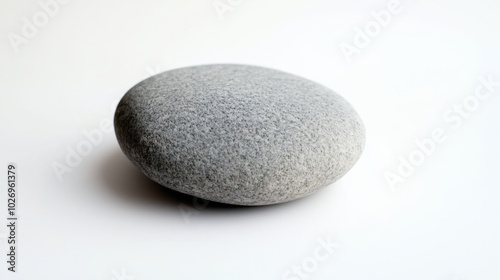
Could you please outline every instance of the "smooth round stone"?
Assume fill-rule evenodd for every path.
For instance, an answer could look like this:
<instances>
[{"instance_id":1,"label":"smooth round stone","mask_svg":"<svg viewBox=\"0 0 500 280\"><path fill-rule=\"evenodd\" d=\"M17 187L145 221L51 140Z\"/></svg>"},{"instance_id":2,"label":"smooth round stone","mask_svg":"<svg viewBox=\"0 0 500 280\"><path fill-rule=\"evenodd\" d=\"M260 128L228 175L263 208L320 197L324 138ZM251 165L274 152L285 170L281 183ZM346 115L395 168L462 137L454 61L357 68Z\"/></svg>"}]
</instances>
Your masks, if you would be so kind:
<instances>
[{"instance_id":1,"label":"smooth round stone","mask_svg":"<svg viewBox=\"0 0 500 280\"><path fill-rule=\"evenodd\" d=\"M326 87L306 79L276 70L246 65L206 65L167 71L142 81L127 92L118 105L114 121L117 138L123 152L146 176L168 188L211 201L241 205L266 205L294 200L305 196L336 181L351 169L362 153L365 141L365 131L360 117L346 100Z\"/></svg>"}]
</instances>

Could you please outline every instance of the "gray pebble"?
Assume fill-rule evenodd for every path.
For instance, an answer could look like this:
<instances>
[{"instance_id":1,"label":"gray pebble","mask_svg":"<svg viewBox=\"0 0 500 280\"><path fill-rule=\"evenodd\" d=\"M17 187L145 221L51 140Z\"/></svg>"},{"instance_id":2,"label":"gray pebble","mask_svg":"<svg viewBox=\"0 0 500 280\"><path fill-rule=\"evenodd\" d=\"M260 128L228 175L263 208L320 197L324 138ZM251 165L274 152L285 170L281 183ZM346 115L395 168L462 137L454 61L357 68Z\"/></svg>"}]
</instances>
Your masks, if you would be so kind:
<instances>
[{"instance_id":1,"label":"gray pebble","mask_svg":"<svg viewBox=\"0 0 500 280\"><path fill-rule=\"evenodd\" d=\"M346 100L326 87L306 79L276 70L246 65L205 65L167 71L142 81L127 92L118 105L114 121L116 135L121 148L126 155L146 176L168 188L211 201L241 205L266 205L294 200L305 196L336 181L351 169L361 155L365 142L365 131L360 117Z\"/></svg>"}]
</instances>

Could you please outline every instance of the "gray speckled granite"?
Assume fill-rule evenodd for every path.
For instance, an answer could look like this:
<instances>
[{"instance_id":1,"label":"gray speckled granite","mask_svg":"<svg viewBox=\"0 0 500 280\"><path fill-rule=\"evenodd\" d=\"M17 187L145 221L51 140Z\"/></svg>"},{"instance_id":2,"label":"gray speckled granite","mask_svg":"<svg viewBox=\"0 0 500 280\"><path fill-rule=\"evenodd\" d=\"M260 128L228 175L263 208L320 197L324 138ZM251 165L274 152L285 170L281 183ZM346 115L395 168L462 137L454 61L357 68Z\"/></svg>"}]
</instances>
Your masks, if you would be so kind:
<instances>
[{"instance_id":1,"label":"gray speckled granite","mask_svg":"<svg viewBox=\"0 0 500 280\"><path fill-rule=\"evenodd\" d=\"M323 86L303 78L279 71L260 67L240 65L206 65L179 69L165 72L144 80L129 90L120 102L115 114L115 131L121 148L128 158L150 178L169 188L205 199L229 204L248 205L264 205L290 201L307 195L338 180L352 167L361 155L365 141L365 131L361 119L351 106L340 96Z\"/></svg>"}]
</instances>

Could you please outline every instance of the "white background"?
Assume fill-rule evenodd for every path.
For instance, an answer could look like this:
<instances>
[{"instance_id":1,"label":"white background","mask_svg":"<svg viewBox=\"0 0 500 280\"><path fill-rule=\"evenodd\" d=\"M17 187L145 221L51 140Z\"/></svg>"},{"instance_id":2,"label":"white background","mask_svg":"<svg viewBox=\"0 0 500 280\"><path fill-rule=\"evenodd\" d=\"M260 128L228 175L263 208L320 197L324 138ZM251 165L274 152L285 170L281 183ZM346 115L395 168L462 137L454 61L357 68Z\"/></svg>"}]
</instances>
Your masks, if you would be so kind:
<instances>
[{"instance_id":1,"label":"white background","mask_svg":"<svg viewBox=\"0 0 500 280\"><path fill-rule=\"evenodd\" d=\"M500 180L498 174L500 154L500 86L459 124L443 119L450 109L472 96L481 76L500 81L500 3L496 0L473 1L455 0L401 0L399 12L348 61L341 48L342 41L353 46L357 30L374 21L373 12L387 11L388 0L356 1L286 1L244 0L219 17L212 0L152 1L88 1L72 0L48 18L48 22L18 46L10 42L13 34L23 37L24 16L33 24L33 16L44 11L38 1L1 1L0 6L0 234L0 279L100 279L104 280L191 279L302 279L297 275L283 276L295 266L307 265L307 279L376 280L479 280L500 279ZM168 191L145 178L121 153L113 132L103 134L103 138L81 162L59 180L52 164L65 164L69 149L75 149L86 140L83 131L97 130L102 121L112 121L115 103L132 85L157 72L187 66L211 63L239 63L266 66L306 77L330 87L350 101L363 118L367 131L366 149L358 163L342 180L302 200L269 207L225 207L213 204L184 216L178 207L195 207L190 199ZM18 273L7 272L6 257L6 166L9 161L19 164ZM442 129L446 136L413 172L392 188L384 176L389 172L396 174L401 159L418 149L414 141L430 137L434 129ZM318 239L330 237L339 247L313 268Z\"/></svg>"}]
</instances>

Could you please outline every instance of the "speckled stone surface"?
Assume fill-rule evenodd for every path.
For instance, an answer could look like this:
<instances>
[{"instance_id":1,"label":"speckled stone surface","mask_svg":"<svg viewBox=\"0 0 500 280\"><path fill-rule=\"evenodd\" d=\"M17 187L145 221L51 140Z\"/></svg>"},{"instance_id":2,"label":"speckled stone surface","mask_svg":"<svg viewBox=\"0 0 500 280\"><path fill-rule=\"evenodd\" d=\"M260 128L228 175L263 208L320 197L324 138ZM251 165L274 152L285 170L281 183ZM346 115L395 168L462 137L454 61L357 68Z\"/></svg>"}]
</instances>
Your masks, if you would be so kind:
<instances>
[{"instance_id":1,"label":"speckled stone surface","mask_svg":"<svg viewBox=\"0 0 500 280\"><path fill-rule=\"evenodd\" d=\"M121 148L130 160L149 178L171 189L212 201L241 205L264 205L285 202L303 197L338 180L356 163L364 148L365 132L361 119L349 103L328 88L306 79L276 70L252 66L238 65L205 65L167 71L142 81L127 92L118 105L114 120L116 135Z\"/></svg>"}]
</instances>

